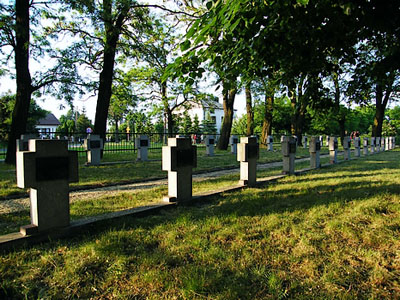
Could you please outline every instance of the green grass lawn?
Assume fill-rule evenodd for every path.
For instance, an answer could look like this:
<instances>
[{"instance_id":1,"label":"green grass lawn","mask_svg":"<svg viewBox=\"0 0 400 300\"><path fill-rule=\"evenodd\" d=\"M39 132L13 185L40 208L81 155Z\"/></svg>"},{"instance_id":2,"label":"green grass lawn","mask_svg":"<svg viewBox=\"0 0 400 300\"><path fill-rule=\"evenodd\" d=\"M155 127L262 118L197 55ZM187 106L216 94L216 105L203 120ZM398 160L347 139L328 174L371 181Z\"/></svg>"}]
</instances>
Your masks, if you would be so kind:
<instances>
[{"instance_id":1,"label":"green grass lawn","mask_svg":"<svg viewBox=\"0 0 400 300\"><path fill-rule=\"evenodd\" d=\"M108 164L88 167L84 166L85 162L85 157L79 156L79 182L71 184L71 188L94 186L101 186L129 182L140 181L155 178L163 178L167 176L167 172L161 170L161 150L148 152L150 161L146 162L136 162L136 154L132 152L105 152L103 162L121 162L116 164ZM239 163L236 160L236 155L230 154L230 151L215 151L216 156L210 157L206 156L205 147L198 147L198 166L193 172L202 172L219 168L238 167ZM0 162L0 198L5 198L11 196L26 193L26 190L20 189L16 186L16 181L15 168ZM265 149L261 149L259 163L264 163L276 161L281 161L282 157L280 149L273 152L269 152ZM297 157L304 157L309 156L308 149L299 148L297 152Z\"/></svg>"},{"instance_id":2,"label":"green grass lawn","mask_svg":"<svg viewBox=\"0 0 400 300\"><path fill-rule=\"evenodd\" d=\"M287 177L265 187L248 189L238 192L226 193L207 202L165 211L158 215L139 219L129 218L109 222L73 237L6 253L0 255L0 298L31 298L155 299L398 299L400 292L400 172L399 150L395 150L347 162L300 176ZM216 188L238 178L228 177L197 184L194 191ZM164 191L155 189L148 193L150 198L160 196ZM271 170L259 172L258 177L271 174ZM73 216L77 217L83 207L76 207ZM135 195L125 195L120 200L130 197L135 201Z\"/></svg>"}]
</instances>

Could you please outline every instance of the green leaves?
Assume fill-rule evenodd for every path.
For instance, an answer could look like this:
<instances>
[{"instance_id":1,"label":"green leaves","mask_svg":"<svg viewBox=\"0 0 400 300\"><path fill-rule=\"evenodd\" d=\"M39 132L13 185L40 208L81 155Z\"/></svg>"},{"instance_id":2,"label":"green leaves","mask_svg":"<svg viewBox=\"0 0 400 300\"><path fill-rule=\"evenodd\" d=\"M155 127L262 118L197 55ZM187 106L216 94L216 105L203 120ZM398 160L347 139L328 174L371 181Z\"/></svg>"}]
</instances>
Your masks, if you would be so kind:
<instances>
[{"instance_id":1,"label":"green leaves","mask_svg":"<svg viewBox=\"0 0 400 300\"><path fill-rule=\"evenodd\" d=\"M184 42L180 44L180 50L183 52L189 49L191 45L191 42L189 40L185 40Z\"/></svg>"}]
</instances>

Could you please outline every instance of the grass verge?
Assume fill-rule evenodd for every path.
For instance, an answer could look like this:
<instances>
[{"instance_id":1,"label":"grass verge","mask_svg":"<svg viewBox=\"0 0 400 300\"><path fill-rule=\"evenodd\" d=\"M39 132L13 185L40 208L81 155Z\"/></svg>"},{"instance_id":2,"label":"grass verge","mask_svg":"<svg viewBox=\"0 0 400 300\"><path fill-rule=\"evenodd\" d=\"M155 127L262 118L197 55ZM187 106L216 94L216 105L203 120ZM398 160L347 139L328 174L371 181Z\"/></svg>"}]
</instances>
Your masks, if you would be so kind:
<instances>
[{"instance_id":1,"label":"grass verge","mask_svg":"<svg viewBox=\"0 0 400 300\"><path fill-rule=\"evenodd\" d=\"M164 212L159 215L138 219L129 218L104 224L72 238L18 250L0 256L0 298L65 298L118 298L155 299L166 298L189 299L358 299L397 299L400 292L400 172L399 151L391 151L311 172L302 176L291 176L263 188L255 188L223 195L205 203Z\"/></svg>"}]
</instances>

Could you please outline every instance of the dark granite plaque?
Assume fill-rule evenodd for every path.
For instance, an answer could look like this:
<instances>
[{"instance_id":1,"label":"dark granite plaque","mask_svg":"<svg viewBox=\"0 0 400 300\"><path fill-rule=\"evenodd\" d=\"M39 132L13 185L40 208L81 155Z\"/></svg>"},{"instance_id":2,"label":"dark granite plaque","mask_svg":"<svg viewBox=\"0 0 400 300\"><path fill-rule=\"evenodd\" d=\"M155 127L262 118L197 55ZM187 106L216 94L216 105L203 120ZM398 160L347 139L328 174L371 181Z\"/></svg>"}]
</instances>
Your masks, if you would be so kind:
<instances>
[{"instance_id":1,"label":"dark granite plaque","mask_svg":"<svg viewBox=\"0 0 400 300\"><path fill-rule=\"evenodd\" d=\"M39 182L43 181L64 180L69 180L69 157L43 157L41 158L36 158L36 181Z\"/></svg>"},{"instance_id":2,"label":"dark granite plaque","mask_svg":"<svg viewBox=\"0 0 400 300\"><path fill-rule=\"evenodd\" d=\"M334 149L338 149L338 142L336 141L334 141Z\"/></svg>"},{"instance_id":3,"label":"dark granite plaque","mask_svg":"<svg viewBox=\"0 0 400 300\"><path fill-rule=\"evenodd\" d=\"M148 140L140 140L140 147L148 147Z\"/></svg>"},{"instance_id":4,"label":"dark granite plaque","mask_svg":"<svg viewBox=\"0 0 400 300\"><path fill-rule=\"evenodd\" d=\"M192 149L190 148L191 149L181 150L177 150L177 165L178 169L180 167L192 166L194 161L193 154L194 154Z\"/></svg>"},{"instance_id":5,"label":"dark granite plaque","mask_svg":"<svg viewBox=\"0 0 400 300\"><path fill-rule=\"evenodd\" d=\"M234 144L238 144L238 139L236 138L234 138L233 141Z\"/></svg>"},{"instance_id":6,"label":"dark granite plaque","mask_svg":"<svg viewBox=\"0 0 400 300\"><path fill-rule=\"evenodd\" d=\"M99 140L95 141L97 140L93 141L90 141L90 149L96 149L100 148L100 142Z\"/></svg>"},{"instance_id":7,"label":"dark granite plaque","mask_svg":"<svg viewBox=\"0 0 400 300\"><path fill-rule=\"evenodd\" d=\"M315 149L316 151L320 151L321 149L321 143L317 141L315 145Z\"/></svg>"},{"instance_id":8,"label":"dark granite plaque","mask_svg":"<svg viewBox=\"0 0 400 300\"><path fill-rule=\"evenodd\" d=\"M258 154L258 144L248 144L248 159L250 159L257 158Z\"/></svg>"},{"instance_id":9,"label":"dark granite plaque","mask_svg":"<svg viewBox=\"0 0 400 300\"><path fill-rule=\"evenodd\" d=\"M214 145L215 142L214 139L209 139L209 145Z\"/></svg>"},{"instance_id":10,"label":"dark granite plaque","mask_svg":"<svg viewBox=\"0 0 400 300\"><path fill-rule=\"evenodd\" d=\"M348 140L348 148L351 148L351 140Z\"/></svg>"},{"instance_id":11,"label":"dark granite plaque","mask_svg":"<svg viewBox=\"0 0 400 300\"><path fill-rule=\"evenodd\" d=\"M19 150L21 151L29 151L29 141L23 141L22 144L22 149Z\"/></svg>"},{"instance_id":12,"label":"dark granite plaque","mask_svg":"<svg viewBox=\"0 0 400 300\"><path fill-rule=\"evenodd\" d=\"M296 142L289 142L289 153L291 154L296 153Z\"/></svg>"}]
</instances>

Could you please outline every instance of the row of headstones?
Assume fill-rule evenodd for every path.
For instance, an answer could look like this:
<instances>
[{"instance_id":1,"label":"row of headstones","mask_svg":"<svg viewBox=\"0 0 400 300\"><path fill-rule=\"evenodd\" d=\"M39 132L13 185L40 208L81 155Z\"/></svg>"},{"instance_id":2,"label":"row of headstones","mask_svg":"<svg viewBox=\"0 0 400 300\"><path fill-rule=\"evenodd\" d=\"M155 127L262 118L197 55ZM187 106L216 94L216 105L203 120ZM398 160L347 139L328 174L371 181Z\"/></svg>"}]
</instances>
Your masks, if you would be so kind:
<instances>
[{"instance_id":1,"label":"row of headstones","mask_svg":"<svg viewBox=\"0 0 400 300\"><path fill-rule=\"evenodd\" d=\"M44 140L32 139L28 141L24 140L17 140L17 186L21 188L30 188L31 220L31 225L21 227L21 233L25 235L41 232L55 228L68 226L70 222L69 197L69 182L78 182L78 159L76 151L68 151L68 140ZM168 195L164 199L171 202L183 202L192 200L192 169L197 166L197 147L192 145L190 138L177 136L179 137L168 139L168 146L162 147L162 170L168 171ZM239 184L243 186L253 186L256 182L257 161L259 157L259 145L256 137L240 137L240 143L235 143L237 151L237 159L240 163L240 179ZM282 137L283 173L294 174L294 166L297 143L293 137ZM312 137L310 141L310 167L315 168L320 167L320 157L321 141L319 137ZM336 138L331 138L329 143L330 159L331 163L337 163L337 150L338 144ZM346 138L345 143L345 159L350 159L350 140ZM394 138L388 140L385 144L390 145L386 150L394 149ZM360 147L360 139L356 137L355 142L356 149ZM368 140L364 139L364 150L368 152ZM360 151L356 151L356 155L360 155Z\"/></svg>"},{"instance_id":2,"label":"row of headstones","mask_svg":"<svg viewBox=\"0 0 400 300\"><path fill-rule=\"evenodd\" d=\"M87 165L99 165L101 160L101 151L103 148L103 141L99 135L89 135L84 141L84 146L87 151ZM138 149L137 158L138 161L147 161L148 159L149 138L147 135L139 135L135 140ZM214 156L214 147L216 139L214 135L207 135L205 139L206 151L207 156ZM237 152L238 137L234 135L230 137L231 154L236 154Z\"/></svg>"}]
</instances>

